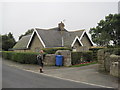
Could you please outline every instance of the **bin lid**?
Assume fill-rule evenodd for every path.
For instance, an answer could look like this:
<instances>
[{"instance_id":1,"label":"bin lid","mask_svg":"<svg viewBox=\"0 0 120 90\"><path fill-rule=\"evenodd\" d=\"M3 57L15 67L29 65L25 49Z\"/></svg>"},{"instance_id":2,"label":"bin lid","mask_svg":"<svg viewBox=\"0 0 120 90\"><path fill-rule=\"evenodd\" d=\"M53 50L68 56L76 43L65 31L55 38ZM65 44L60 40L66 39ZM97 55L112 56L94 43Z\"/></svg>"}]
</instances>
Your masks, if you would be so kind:
<instances>
[{"instance_id":1,"label":"bin lid","mask_svg":"<svg viewBox=\"0 0 120 90\"><path fill-rule=\"evenodd\" d=\"M56 55L56 57L63 57L63 55Z\"/></svg>"}]
</instances>

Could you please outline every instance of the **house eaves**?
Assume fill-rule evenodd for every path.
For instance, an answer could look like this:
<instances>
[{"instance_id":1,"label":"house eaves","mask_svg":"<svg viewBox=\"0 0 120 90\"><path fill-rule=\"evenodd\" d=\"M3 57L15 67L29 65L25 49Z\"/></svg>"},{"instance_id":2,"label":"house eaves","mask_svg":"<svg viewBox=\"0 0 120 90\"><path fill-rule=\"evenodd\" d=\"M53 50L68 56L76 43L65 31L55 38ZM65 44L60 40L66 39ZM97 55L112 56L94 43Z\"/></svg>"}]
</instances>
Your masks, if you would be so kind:
<instances>
[{"instance_id":1,"label":"house eaves","mask_svg":"<svg viewBox=\"0 0 120 90\"><path fill-rule=\"evenodd\" d=\"M78 40L81 46L83 46L83 45L78 36L77 35L71 45L72 48L77 40Z\"/></svg>"},{"instance_id":2,"label":"house eaves","mask_svg":"<svg viewBox=\"0 0 120 90\"><path fill-rule=\"evenodd\" d=\"M79 39L81 40L79 41L81 41L84 35L85 34L86 34L88 38L91 43L92 47L94 45L92 41L86 31L84 31Z\"/></svg>"},{"instance_id":3,"label":"house eaves","mask_svg":"<svg viewBox=\"0 0 120 90\"><path fill-rule=\"evenodd\" d=\"M36 29L35 28L32 34L28 43L27 48L29 48L29 46L35 33L36 33L36 34L41 42L44 48L46 47L43 41L38 33Z\"/></svg>"}]
</instances>

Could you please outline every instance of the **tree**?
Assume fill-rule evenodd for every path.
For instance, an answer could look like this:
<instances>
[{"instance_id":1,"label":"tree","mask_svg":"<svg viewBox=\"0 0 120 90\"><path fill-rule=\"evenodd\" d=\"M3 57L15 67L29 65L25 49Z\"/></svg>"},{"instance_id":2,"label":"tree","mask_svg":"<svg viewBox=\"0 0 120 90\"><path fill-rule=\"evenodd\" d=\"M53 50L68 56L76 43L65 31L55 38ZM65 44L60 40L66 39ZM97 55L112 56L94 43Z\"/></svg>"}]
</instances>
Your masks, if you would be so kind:
<instances>
[{"instance_id":1,"label":"tree","mask_svg":"<svg viewBox=\"0 0 120 90\"><path fill-rule=\"evenodd\" d=\"M24 32L26 33L19 36L19 40L24 36L31 34L32 34L32 33L34 29L30 29L32 30L28 30L27 32Z\"/></svg>"},{"instance_id":2,"label":"tree","mask_svg":"<svg viewBox=\"0 0 120 90\"><path fill-rule=\"evenodd\" d=\"M90 32L93 42L97 44L99 46L107 46L111 44L112 42L113 46L120 46L120 14L110 14L104 18L106 19L104 20L100 20L100 21L96 27L94 28L90 28Z\"/></svg>"},{"instance_id":3,"label":"tree","mask_svg":"<svg viewBox=\"0 0 120 90\"><path fill-rule=\"evenodd\" d=\"M7 35L8 34L2 35L1 34L2 40L2 50L8 51L8 50L14 46L16 42L13 36L14 35L10 33Z\"/></svg>"}]
</instances>

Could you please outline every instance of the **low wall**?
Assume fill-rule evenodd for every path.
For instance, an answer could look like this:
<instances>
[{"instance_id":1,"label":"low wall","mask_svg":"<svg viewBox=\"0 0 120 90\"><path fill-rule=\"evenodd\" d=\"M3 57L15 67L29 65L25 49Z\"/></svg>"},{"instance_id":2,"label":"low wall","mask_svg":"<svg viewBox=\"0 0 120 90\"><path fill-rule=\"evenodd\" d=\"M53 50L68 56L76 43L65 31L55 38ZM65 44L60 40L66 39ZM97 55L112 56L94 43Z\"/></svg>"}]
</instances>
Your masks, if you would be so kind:
<instances>
[{"instance_id":1,"label":"low wall","mask_svg":"<svg viewBox=\"0 0 120 90\"><path fill-rule=\"evenodd\" d=\"M66 66L71 66L71 51L67 50L58 50L58 52L57 50L55 54L57 55L60 54L64 56L63 65Z\"/></svg>"},{"instance_id":2,"label":"low wall","mask_svg":"<svg viewBox=\"0 0 120 90\"><path fill-rule=\"evenodd\" d=\"M117 76L115 77L120 77L120 56L112 55L110 57L111 64L110 62L110 75Z\"/></svg>"},{"instance_id":3,"label":"low wall","mask_svg":"<svg viewBox=\"0 0 120 90\"><path fill-rule=\"evenodd\" d=\"M110 75L117 76L115 77L120 77L120 70L119 72L120 68L120 56L114 55L113 56L111 52L108 52L103 49L104 50L100 50L99 49L98 54L97 58L98 56L99 69L100 71L104 71L110 73Z\"/></svg>"},{"instance_id":4,"label":"low wall","mask_svg":"<svg viewBox=\"0 0 120 90\"><path fill-rule=\"evenodd\" d=\"M63 55L63 65L66 66L71 66L71 51L67 50L59 50L54 54L47 54L45 57L44 61L44 65L55 65L56 61L56 55L60 55L59 54Z\"/></svg>"},{"instance_id":5,"label":"low wall","mask_svg":"<svg viewBox=\"0 0 120 90\"><path fill-rule=\"evenodd\" d=\"M44 59L44 65L55 65L55 54L47 54Z\"/></svg>"}]
</instances>

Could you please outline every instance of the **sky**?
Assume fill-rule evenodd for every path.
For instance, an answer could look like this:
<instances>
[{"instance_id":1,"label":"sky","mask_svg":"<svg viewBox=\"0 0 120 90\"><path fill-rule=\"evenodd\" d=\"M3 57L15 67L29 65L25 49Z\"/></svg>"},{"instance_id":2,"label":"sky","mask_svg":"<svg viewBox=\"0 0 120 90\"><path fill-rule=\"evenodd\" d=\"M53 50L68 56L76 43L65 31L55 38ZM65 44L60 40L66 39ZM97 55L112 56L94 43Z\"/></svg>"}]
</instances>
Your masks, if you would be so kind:
<instances>
[{"instance_id":1,"label":"sky","mask_svg":"<svg viewBox=\"0 0 120 90\"><path fill-rule=\"evenodd\" d=\"M87 32L91 29L89 28L95 27L100 20L105 18L106 15L118 13L118 2L111 2L113 1L107 2L94 2L96 1L88 2L75 2L71 1L73 2L4 2L0 3L0 31L1 29L0 33L3 34L7 34L11 31L16 40L18 40L19 36L22 34L23 34L29 29L35 28L46 29L57 27L59 22L64 21L65 27L68 31L78 30L85 29Z\"/></svg>"}]
</instances>

